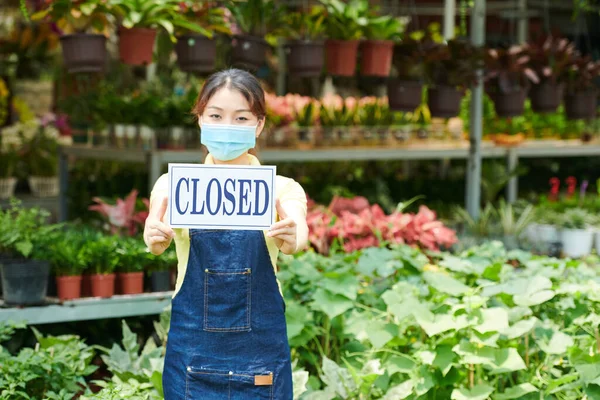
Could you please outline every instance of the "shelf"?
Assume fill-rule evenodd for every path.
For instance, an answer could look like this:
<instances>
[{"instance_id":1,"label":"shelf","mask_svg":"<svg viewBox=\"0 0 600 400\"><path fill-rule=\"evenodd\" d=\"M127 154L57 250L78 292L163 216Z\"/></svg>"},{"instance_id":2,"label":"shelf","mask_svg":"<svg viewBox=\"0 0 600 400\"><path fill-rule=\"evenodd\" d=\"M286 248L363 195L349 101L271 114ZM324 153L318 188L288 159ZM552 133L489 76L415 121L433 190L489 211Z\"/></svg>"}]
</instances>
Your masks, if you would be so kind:
<instances>
[{"instance_id":1,"label":"shelf","mask_svg":"<svg viewBox=\"0 0 600 400\"><path fill-rule=\"evenodd\" d=\"M55 299L49 299L55 302L42 306L18 308L6 308L0 299L0 321L26 322L31 325L91 320L128 317L159 314L170 305L173 292L159 292L157 293L148 293L137 295L117 295L107 299L95 298L88 298L66 301L61 304Z\"/></svg>"}]
</instances>

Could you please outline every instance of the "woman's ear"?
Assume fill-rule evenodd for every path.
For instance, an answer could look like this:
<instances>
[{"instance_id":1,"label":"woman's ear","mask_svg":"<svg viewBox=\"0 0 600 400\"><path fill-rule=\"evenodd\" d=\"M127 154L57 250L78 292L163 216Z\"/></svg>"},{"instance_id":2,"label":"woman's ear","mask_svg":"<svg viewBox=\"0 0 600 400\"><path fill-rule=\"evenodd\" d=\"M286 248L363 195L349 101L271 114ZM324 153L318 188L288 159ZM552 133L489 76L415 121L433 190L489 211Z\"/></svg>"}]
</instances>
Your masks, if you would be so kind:
<instances>
[{"instance_id":1,"label":"woman's ear","mask_svg":"<svg viewBox=\"0 0 600 400\"><path fill-rule=\"evenodd\" d=\"M257 128L256 133L256 137L258 138L262 132L264 128L266 120L266 119L267 118L263 117L259 119Z\"/></svg>"}]
</instances>

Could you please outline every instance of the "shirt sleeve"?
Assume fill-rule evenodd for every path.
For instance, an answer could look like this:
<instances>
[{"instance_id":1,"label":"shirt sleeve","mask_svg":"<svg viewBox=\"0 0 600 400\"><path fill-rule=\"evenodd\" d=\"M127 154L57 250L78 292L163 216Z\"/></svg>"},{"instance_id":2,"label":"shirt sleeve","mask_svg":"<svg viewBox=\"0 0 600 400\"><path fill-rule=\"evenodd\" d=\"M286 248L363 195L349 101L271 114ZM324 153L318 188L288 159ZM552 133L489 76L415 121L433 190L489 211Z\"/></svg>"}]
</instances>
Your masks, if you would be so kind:
<instances>
[{"instance_id":1,"label":"shirt sleeve","mask_svg":"<svg viewBox=\"0 0 600 400\"><path fill-rule=\"evenodd\" d=\"M150 197L150 202L152 202L152 199L158 196L161 197L167 195L168 195L168 174L164 174L158 178L151 192Z\"/></svg>"},{"instance_id":2,"label":"shirt sleeve","mask_svg":"<svg viewBox=\"0 0 600 400\"><path fill-rule=\"evenodd\" d=\"M278 194L278 198L281 203L285 203L287 205L292 205L296 207L301 211L303 215L307 215L307 199L306 194L304 190L300 184L294 180L290 178L284 178L283 180L281 189Z\"/></svg>"}]
</instances>

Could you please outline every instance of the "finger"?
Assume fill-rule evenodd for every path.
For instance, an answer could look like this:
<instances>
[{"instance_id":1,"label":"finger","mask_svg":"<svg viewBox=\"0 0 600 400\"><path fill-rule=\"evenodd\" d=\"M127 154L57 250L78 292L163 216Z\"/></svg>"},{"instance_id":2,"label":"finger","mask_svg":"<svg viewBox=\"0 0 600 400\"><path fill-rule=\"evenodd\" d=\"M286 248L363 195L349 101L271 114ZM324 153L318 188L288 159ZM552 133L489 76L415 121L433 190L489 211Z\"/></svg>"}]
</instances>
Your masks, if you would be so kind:
<instances>
[{"instance_id":1,"label":"finger","mask_svg":"<svg viewBox=\"0 0 600 400\"><path fill-rule=\"evenodd\" d=\"M276 237L280 238L283 235L295 235L295 229L291 228L284 228L269 232L268 235L270 237Z\"/></svg>"},{"instance_id":2,"label":"finger","mask_svg":"<svg viewBox=\"0 0 600 400\"><path fill-rule=\"evenodd\" d=\"M284 234L274 238L277 239L278 239L290 245L295 246L296 242L296 238L295 235L289 234Z\"/></svg>"},{"instance_id":3,"label":"finger","mask_svg":"<svg viewBox=\"0 0 600 400\"><path fill-rule=\"evenodd\" d=\"M160 204L156 209L156 211L152 214L155 216L160 220L162 220L162 219L166 213L166 211L168 207L168 198L166 195L162 200Z\"/></svg>"},{"instance_id":4,"label":"finger","mask_svg":"<svg viewBox=\"0 0 600 400\"><path fill-rule=\"evenodd\" d=\"M149 241L151 245L154 244L163 243L168 241L168 238L167 238L163 236L153 236L149 238Z\"/></svg>"},{"instance_id":5,"label":"finger","mask_svg":"<svg viewBox=\"0 0 600 400\"><path fill-rule=\"evenodd\" d=\"M287 214L283 208L279 199L277 199L276 202L276 210L281 220L284 220L288 218Z\"/></svg>"},{"instance_id":6,"label":"finger","mask_svg":"<svg viewBox=\"0 0 600 400\"><path fill-rule=\"evenodd\" d=\"M174 231L167 225L161 222L156 222L151 225L150 228L160 232L169 237L174 237Z\"/></svg>"},{"instance_id":7,"label":"finger","mask_svg":"<svg viewBox=\"0 0 600 400\"><path fill-rule=\"evenodd\" d=\"M282 221L280 221L276 223L271 226L270 231L276 230L279 229L286 227L294 227L296 224L294 220L290 218L287 219Z\"/></svg>"}]
</instances>

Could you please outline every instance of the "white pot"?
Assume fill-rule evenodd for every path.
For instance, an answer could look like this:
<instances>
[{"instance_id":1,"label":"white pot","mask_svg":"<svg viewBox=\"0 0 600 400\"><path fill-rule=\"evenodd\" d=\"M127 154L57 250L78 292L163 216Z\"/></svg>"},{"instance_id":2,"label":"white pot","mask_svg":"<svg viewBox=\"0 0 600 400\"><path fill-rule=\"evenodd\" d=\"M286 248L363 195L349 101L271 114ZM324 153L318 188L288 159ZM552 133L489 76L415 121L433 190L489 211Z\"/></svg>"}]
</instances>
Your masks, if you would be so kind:
<instances>
[{"instance_id":1,"label":"white pot","mask_svg":"<svg viewBox=\"0 0 600 400\"><path fill-rule=\"evenodd\" d=\"M598 254L600 254L600 230L596 230L595 233L594 238L595 236L595 248Z\"/></svg>"},{"instance_id":2,"label":"white pot","mask_svg":"<svg viewBox=\"0 0 600 400\"><path fill-rule=\"evenodd\" d=\"M561 231L561 241L563 248L563 253L567 256L573 258L578 258L589 255L592 251L594 235L594 230L590 229L581 230L579 229L565 229Z\"/></svg>"},{"instance_id":3,"label":"white pot","mask_svg":"<svg viewBox=\"0 0 600 400\"><path fill-rule=\"evenodd\" d=\"M522 232L520 237L524 239L529 243L538 243L539 239L538 234L538 228L539 224L535 223L534 223L527 225L527 227Z\"/></svg>"},{"instance_id":4,"label":"white pot","mask_svg":"<svg viewBox=\"0 0 600 400\"><path fill-rule=\"evenodd\" d=\"M13 177L8 177L10 178L0 178L0 199L7 199L13 197L17 181L17 179Z\"/></svg>"},{"instance_id":5,"label":"white pot","mask_svg":"<svg viewBox=\"0 0 600 400\"><path fill-rule=\"evenodd\" d=\"M34 196L39 197L51 197L58 196L59 192L59 181L58 177L40 177L32 176L28 178L30 188Z\"/></svg>"},{"instance_id":6,"label":"white pot","mask_svg":"<svg viewBox=\"0 0 600 400\"><path fill-rule=\"evenodd\" d=\"M537 237L536 242L541 243L547 243L545 244L555 243L560 241L560 237L559 232L556 226L552 225L544 224L536 224L536 233Z\"/></svg>"}]
</instances>

